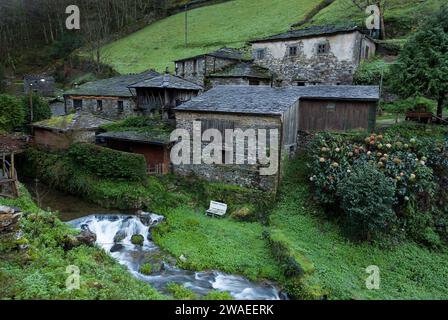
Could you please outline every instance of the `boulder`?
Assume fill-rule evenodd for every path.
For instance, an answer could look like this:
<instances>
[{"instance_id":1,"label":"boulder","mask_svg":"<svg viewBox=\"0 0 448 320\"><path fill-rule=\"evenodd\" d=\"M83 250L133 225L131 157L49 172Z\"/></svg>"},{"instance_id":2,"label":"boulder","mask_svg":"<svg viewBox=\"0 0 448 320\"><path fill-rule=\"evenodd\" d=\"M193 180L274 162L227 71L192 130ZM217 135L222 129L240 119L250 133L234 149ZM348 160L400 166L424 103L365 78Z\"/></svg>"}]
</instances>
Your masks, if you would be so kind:
<instances>
[{"instance_id":1,"label":"boulder","mask_svg":"<svg viewBox=\"0 0 448 320\"><path fill-rule=\"evenodd\" d=\"M164 220L164 216L158 215L157 214L140 211L139 210L138 215L139 217L141 222L146 226L150 227L150 228L154 227Z\"/></svg>"},{"instance_id":2,"label":"boulder","mask_svg":"<svg viewBox=\"0 0 448 320\"><path fill-rule=\"evenodd\" d=\"M139 234L136 234L131 237L131 243L135 245L143 246L144 241L144 237L143 236Z\"/></svg>"},{"instance_id":3,"label":"boulder","mask_svg":"<svg viewBox=\"0 0 448 320\"><path fill-rule=\"evenodd\" d=\"M80 234L76 236L77 240L82 244L90 246L94 246L95 243L97 239L96 234L91 231L90 229L86 228L82 230Z\"/></svg>"},{"instance_id":4,"label":"boulder","mask_svg":"<svg viewBox=\"0 0 448 320\"><path fill-rule=\"evenodd\" d=\"M117 252L123 249L125 247L121 244L114 244L110 250L111 253Z\"/></svg>"},{"instance_id":5,"label":"boulder","mask_svg":"<svg viewBox=\"0 0 448 320\"><path fill-rule=\"evenodd\" d=\"M115 242L113 243L118 243L124 240L125 239L127 235L125 230L119 230L115 235L113 241Z\"/></svg>"},{"instance_id":6,"label":"boulder","mask_svg":"<svg viewBox=\"0 0 448 320\"><path fill-rule=\"evenodd\" d=\"M17 228L22 214L20 211L20 209L6 206L0 206L0 233L5 233L3 234L14 232Z\"/></svg>"}]
</instances>

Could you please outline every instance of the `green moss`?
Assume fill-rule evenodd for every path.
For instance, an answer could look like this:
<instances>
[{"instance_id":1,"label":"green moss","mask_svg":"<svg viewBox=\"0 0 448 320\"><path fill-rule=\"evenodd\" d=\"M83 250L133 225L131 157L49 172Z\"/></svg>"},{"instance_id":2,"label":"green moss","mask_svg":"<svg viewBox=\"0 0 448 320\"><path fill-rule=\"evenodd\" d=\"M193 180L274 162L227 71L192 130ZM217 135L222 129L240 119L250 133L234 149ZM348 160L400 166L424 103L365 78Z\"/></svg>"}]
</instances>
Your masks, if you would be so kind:
<instances>
[{"instance_id":1,"label":"green moss","mask_svg":"<svg viewBox=\"0 0 448 320\"><path fill-rule=\"evenodd\" d=\"M230 293L226 292L214 291L212 291L210 292L201 299L206 300L215 300L213 301L222 300L234 300L234 299Z\"/></svg>"},{"instance_id":2,"label":"green moss","mask_svg":"<svg viewBox=\"0 0 448 320\"><path fill-rule=\"evenodd\" d=\"M172 283L171 283L167 285L167 288L168 292L172 295L174 299L179 300L196 300L199 298L198 297L194 292L180 284Z\"/></svg>"},{"instance_id":3,"label":"green moss","mask_svg":"<svg viewBox=\"0 0 448 320\"><path fill-rule=\"evenodd\" d=\"M131 243L135 245L142 246L143 246L144 241L144 237L142 235L138 234L131 236Z\"/></svg>"},{"instance_id":4,"label":"green moss","mask_svg":"<svg viewBox=\"0 0 448 320\"><path fill-rule=\"evenodd\" d=\"M145 275L150 275L152 272L152 265L150 263L146 263L144 264L140 267L139 272Z\"/></svg>"}]
</instances>

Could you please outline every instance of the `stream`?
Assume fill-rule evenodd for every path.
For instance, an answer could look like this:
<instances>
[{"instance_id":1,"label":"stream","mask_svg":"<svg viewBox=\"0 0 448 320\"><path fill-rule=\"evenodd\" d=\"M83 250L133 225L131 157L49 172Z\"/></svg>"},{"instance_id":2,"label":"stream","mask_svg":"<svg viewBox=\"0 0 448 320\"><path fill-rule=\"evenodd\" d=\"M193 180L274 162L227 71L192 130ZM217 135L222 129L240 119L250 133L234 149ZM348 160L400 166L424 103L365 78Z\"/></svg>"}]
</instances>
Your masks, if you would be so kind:
<instances>
[{"instance_id":1,"label":"stream","mask_svg":"<svg viewBox=\"0 0 448 320\"><path fill-rule=\"evenodd\" d=\"M97 235L96 244L107 252L121 264L126 266L130 273L137 278L148 283L162 293L167 293L166 286L170 283L181 284L201 296L205 295L212 290L229 292L236 300L272 300L287 299L287 296L279 291L274 284L266 282L262 283L253 282L241 276L227 274L217 271L208 271L198 272L180 269L175 266L175 259L166 256L151 239L151 229L165 218L154 214L144 215L145 218L121 211L105 209L79 198L52 189L42 184L37 185L33 182L28 181L27 187L36 200L36 190L38 194L40 207L57 213L59 218L75 228L82 229L88 229ZM151 275L145 275L139 272L141 264L149 263L154 266ZM131 237L136 234L144 236L143 246L135 245L131 242Z\"/></svg>"}]
</instances>

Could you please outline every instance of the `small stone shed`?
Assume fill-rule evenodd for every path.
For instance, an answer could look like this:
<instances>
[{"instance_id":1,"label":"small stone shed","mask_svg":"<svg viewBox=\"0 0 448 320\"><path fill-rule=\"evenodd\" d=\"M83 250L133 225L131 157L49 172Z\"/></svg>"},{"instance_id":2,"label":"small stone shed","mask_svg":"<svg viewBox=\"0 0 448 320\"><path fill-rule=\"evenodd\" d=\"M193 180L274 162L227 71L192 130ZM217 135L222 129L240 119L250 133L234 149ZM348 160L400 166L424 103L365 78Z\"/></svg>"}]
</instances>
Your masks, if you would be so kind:
<instances>
[{"instance_id":1,"label":"small stone shed","mask_svg":"<svg viewBox=\"0 0 448 320\"><path fill-rule=\"evenodd\" d=\"M175 65L176 75L202 86L206 87L206 80L207 76L220 70L228 66L244 61L251 61L251 57L247 57L245 53L237 49L229 48L224 47L215 51L191 57L189 57L175 61Z\"/></svg>"},{"instance_id":2,"label":"small stone shed","mask_svg":"<svg viewBox=\"0 0 448 320\"><path fill-rule=\"evenodd\" d=\"M90 82L74 88L64 93L66 114L75 111L87 111L94 114L108 119L115 120L122 119L134 115L140 115L140 111L136 109L135 93L127 87L132 84L159 76L160 74L151 70L138 74L124 75L106 79Z\"/></svg>"},{"instance_id":3,"label":"small stone shed","mask_svg":"<svg viewBox=\"0 0 448 320\"><path fill-rule=\"evenodd\" d=\"M76 142L84 142L95 143L95 135L101 131L100 127L107 124L111 123L111 121L98 117L86 112L80 112L53 118L32 124L34 143L38 146L53 149L67 149L72 144Z\"/></svg>"},{"instance_id":4,"label":"small stone shed","mask_svg":"<svg viewBox=\"0 0 448 320\"><path fill-rule=\"evenodd\" d=\"M187 101L201 93L203 89L202 87L194 83L168 73L149 79L144 80L128 86L129 89L136 92L137 108L144 114L148 114L152 115L157 113L161 114L163 119L170 119L174 118L173 108Z\"/></svg>"},{"instance_id":5,"label":"small stone shed","mask_svg":"<svg viewBox=\"0 0 448 320\"><path fill-rule=\"evenodd\" d=\"M251 62L241 62L236 64L229 66L220 71L211 74L207 77L210 87L215 87L221 85L265 85L270 86L272 83L272 75L269 69L256 65Z\"/></svg>"},{"instance_id":6,"label":"small stone shed","mask_svg":"<svg viewBox=\"0 0 448 320\"><path fill-rule=\"evenodd\" d=\"M277 88L258 86L219 86L180 106L175 108L177 128L187 130L192 138L193 126L193 121L200 122L202 133L207 129L217 129L224 135L226 129L240 129L244 131L251 129L277 129L279 133L278 138L278 166L284 157L295 151L300 142L298 137L301 130L314 131L341 131L353 129L369 130L373 129L375 123L376 107L379 97L379 88L374 86L329 86L287 87ZM280 178L280 167L274 175L259 175L262 167L259 163L253 165L247 164L238 165L234 164L212 165L203 164L183 164L174 166L174 171L183 175L195 174L212 181L217 181L249 187L256 187L275 192ZM229 152L223 144L223 152ZM203 147L208 144L203 142Z\"/></svg>"}]
</instances>

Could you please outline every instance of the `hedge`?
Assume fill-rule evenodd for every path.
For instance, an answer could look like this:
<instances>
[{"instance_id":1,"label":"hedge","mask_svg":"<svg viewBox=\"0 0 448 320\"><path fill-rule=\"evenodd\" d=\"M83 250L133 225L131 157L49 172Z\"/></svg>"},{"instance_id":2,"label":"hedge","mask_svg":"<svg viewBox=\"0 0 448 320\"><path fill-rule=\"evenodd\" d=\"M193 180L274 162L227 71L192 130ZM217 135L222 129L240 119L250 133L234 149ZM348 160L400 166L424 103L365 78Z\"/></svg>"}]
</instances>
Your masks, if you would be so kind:
<instances>
[{"instance_id":1,"label":"hedge","mask_svg":"<svg viewBox=\"0 0 448 320\"><path fill-rule=\"evenodd\" d=\"M76 164L82 167L91 173L101 178L123 179L127 180L140 181L144 180L147 174L147 170L146 161L143 155L122 152L90 144L82 143L76 143L71 146L69 150L69 156L74 160Z\"/></svg>"}]
</instances>

